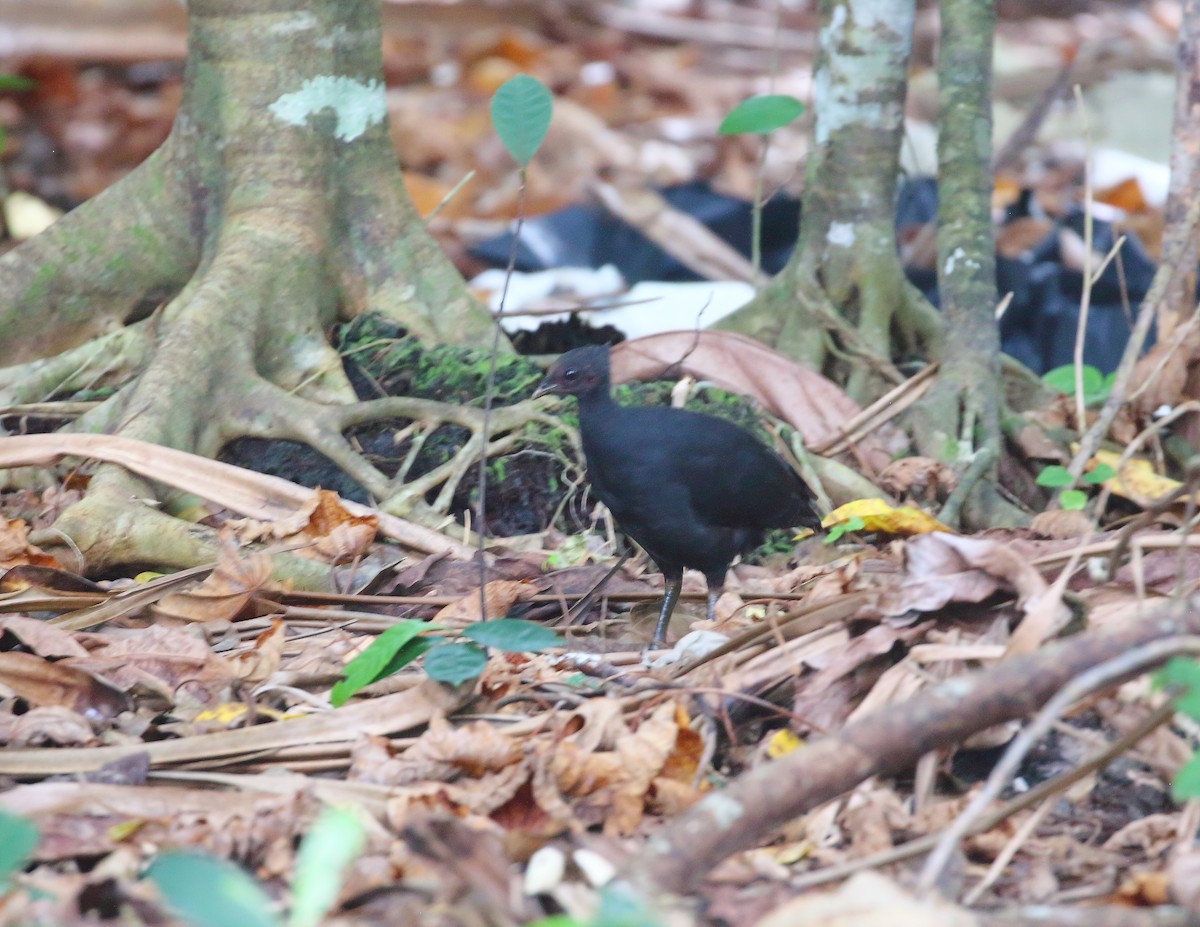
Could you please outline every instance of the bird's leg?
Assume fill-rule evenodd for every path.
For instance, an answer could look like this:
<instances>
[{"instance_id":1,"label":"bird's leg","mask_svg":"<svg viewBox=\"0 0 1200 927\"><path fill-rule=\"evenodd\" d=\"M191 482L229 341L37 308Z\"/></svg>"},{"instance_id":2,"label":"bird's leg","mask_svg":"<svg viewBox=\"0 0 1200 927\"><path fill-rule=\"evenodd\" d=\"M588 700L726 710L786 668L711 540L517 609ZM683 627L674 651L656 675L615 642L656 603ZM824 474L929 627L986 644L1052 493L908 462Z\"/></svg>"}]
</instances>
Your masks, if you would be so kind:
<instances>
[{"instance_id":1,"label":"bird's leg","mask_svg":"<svg viewBox=\"0 0 1200 927\"><path fill-rule=\"evenodd\" d=\"M661 610L656 627L651 647L661 647L666 645L666 634L670 618L681 591L683 577L681 571L665 592ZM664 579L671 579L664 575Z\"/></svg>"},{"instance_id":2,"label":"bird's leg","mask_svg":"<svg viewBox=\"0 0 1200 927\"><path fill-rule=\"evenodd\" d=\"M715 622L715 606L718 599L723 592L723 588L714 588L710 586L708 590L707 599L706 617L709 623Z\"/></svg>"}]
</instances>

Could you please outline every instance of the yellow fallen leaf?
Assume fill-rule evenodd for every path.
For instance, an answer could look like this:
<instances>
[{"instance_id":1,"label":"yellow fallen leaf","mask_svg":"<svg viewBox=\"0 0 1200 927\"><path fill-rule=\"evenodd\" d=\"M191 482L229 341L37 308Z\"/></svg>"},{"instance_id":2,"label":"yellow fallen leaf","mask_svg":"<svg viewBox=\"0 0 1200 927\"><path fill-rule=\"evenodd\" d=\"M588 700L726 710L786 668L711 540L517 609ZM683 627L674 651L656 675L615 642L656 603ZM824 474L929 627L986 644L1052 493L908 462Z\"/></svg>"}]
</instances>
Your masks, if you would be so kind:
<instances>
[{"instance_id":1,"label":"yellow fallen leaf","mask_svg":"<svg viewBox=\"0 0 1200 927\"><path fill-rule=\"evenodd\" d=\"M250 708L247 704L238 702L220 704L212 708L201 711L193 720L197 723L215 723L221 725L231 725L239 721L248 714ZM269 717L275 720L285 720L288 716L284 713L276 709L261 705L255 705L255 711L256 715Z\"/></svg>"},{"instance_id":2,"label":"yellow fallen leaf","mask_svg":"<svg viewBox=\"0 0 1200 927\"><path fill-rule=\"evenodd\" d=\"M771 759L777 759L804 745L804 741L789 729L784 728L776 731L769 738L766 749L766 755Z\"/></svg>"},{"instance_id":3,"label":"yellow fallen leaf","mask_svg":"<svg viewBox=\"0 0 1200 927\"><path fill-rule=\"evenodd\" d=\"M881 499L859 499L838 507L823 519L821 527L830 528L857 518L863 522L862 531L901 535L912 535L938 531L953 533L951 529L920 509L909 507L894 508Z\"/></svg>"},{"instance_id":4,"label":"yellow fallen leaf","mask_svg":"<svg viewBox=\"0 0 1200 927\"><path fill-rule=\"evenodd\" d=\"M1143 458L1132 458L1118 469L1120 453L1101 450L1088 462L1087 469L1091 470L1099 465L1107 465L1117 474L1099 484L1109 489L1112 493L1144 506L1166 495L1181 486L1180 482L1157 474L1151 462Z\"/></svg>"}]
</instances>

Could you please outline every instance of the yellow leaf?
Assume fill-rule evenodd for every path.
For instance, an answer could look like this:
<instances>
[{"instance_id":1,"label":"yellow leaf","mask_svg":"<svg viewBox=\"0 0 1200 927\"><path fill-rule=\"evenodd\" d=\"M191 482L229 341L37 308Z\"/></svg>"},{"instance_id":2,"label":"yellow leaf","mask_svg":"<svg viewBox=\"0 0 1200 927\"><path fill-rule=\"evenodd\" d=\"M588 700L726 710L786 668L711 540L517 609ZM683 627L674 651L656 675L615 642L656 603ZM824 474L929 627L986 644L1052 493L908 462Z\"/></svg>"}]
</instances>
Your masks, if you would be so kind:
<instances>
[{"instance_id":1,"label":"yellow leaf","mask_svg":"<svg viewBox=\"0 0 1200 927\"><path fill-rule=\"evenodd\" d=\"M771 759L777 759L803 746L804 741L788 728L776 730L769 738L766 749L766 755Z\"/></svg>"},{"instance_id":2,"label":"yellow leaf","mask_svg":"<svg viewBox=\"0 0 1200 927\"><path fill-rule=\"evenodd\" d=\"M1130 500L1140 505L1145 506L1180 487L1180 482L1157 474L1150 461L1142 458L1133 458L1118 469L1119 453L1101 450L1087 464L1088 471L1101 464L1107 465L1115 471L1117 475L1101 483L1114 494Z\"/></svg>"},{"instance_id":3,"label":"yellow leaf","mask_svg":"<svg viewBox=\"0 0 1200 927\"><path fill-rule=\"evenodd\" d=\"M863 523L862 531L901 535L914 535L935 531L954 532L926 512L912 507L893 508L881 499L859 499L838 507L823 519L821 527L830 528L859 517Z\"/></svg>"},{"instance_id":4,"label":"yellow leaf","mask_svg":"<svg viewBox=\"0 0 1200 927\"><path fill-rule=\"evenodd\" d=\"M213 708L202 710L193 720L197 723L216 723L222 725L231 725L241 720L248 712L249 708L245 703L223 703ZM257 715L269 717L275 720L283 720L288 717L282 712L266 706L258 705L254 709Z\"/></svg>"}]
</instances>

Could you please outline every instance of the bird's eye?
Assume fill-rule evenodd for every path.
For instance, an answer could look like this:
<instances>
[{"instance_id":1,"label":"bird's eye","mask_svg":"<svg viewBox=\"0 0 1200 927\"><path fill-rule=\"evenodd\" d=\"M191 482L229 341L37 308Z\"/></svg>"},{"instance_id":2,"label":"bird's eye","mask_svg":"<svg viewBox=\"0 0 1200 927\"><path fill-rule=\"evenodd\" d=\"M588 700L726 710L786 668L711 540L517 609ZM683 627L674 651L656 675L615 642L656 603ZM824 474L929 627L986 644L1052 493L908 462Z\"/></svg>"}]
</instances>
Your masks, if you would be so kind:
<instances>
[{"instance_id":1,"label":"bird's eye","mask_svg":"<svg viewBox=\"0 0 1200 927\"><path fill-rule=\"evenodd\" d=\"M578 370L574 368L568 368L563 374L563 379L568 382L572 382L578 380L579 376Z\"/></svg>"}]
</instances>

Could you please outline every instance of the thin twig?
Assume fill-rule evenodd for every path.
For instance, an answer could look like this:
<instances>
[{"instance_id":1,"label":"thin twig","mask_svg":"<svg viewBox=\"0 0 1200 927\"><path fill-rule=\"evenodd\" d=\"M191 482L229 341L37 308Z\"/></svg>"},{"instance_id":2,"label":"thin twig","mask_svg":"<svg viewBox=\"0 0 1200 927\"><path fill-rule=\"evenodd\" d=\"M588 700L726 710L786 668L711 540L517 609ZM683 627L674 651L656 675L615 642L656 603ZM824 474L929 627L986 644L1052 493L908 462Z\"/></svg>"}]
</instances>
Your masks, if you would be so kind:
<instances>
[{"instance_id":1,"label":"thin twig","mask_svg":"<svg viewBox=\"0 0 1200 927\"><path fill-rule=\"evenodd\" d=\"M1181 255L1177 262L1165 262L1159 266L1150 288L1139 309L1137 321L1128 341L1107 399L1093 424L1081 438L1078 451L1067 469L1077 479L1107 433L1127 395L1133 372L1156 314L1157 306L1164 298L1183 261L1194 262L1194 251L1189 254ZM1200 220L1200 196L1192 201L1184 220L1184 229L1192 229Z\"/></svg>"},{"instance_id":2,"label":"thin twig","mask_svg":"<svg viewBox=\"0 0 1200 927\"><path fill-rule=\"evenodd\" d=\"M971 826L967 836L983 833L1024 810L1064 791L1124 753L1174 716L1176 710L1172 704L1166 704L1152 711L1136 725L1113 742L1097 750L1067 772L1042 782L1028 791L1013 798L982 817ZM859 871L879 868L916 857L934 848L941 836L939 831L914 839L902 845L799 876L789 883L793 890L803 890L845 878Z\"/></svg>"},{"instance_id":3,"label":"thin twig","mask_svg":"<svg viewBox=\"0 0 1200 927\"><path fill-rule=\"evenodd\" d=\"M1185 653L1200 653L1200 635L1175 635L1136 647L1081 674L1060 690L1044 707L1037 716L1010 744L983 786L950 826L942 834L937 845L926 862L917 884L918 893L927 894L932 890L957 847L989 804L998 797L1027 754L1071 705L1082 698L1152 666L1159 665L1170 657Z\"/></svg>"},{"instance_id":4,"label":"thin twig","mask_svg":"<svg viewBox=\"0 0 1200 927\"><path fill-rule=\"evenodd\" d=\"M477 549L479 564L480 587L479 592L481 620L488 621L486 587L487 583L486 538L486 489L489 446L489 428L494 396L498 352L502 329L499 321L493 319L493 334L480 433L481 439L479 462L477 520ZM516 218L498 311L503 313L512 277L514 273L524 215L524 207L527 185L527 172L524 166L520 168Z\"/></svg>"}]
</instances>

